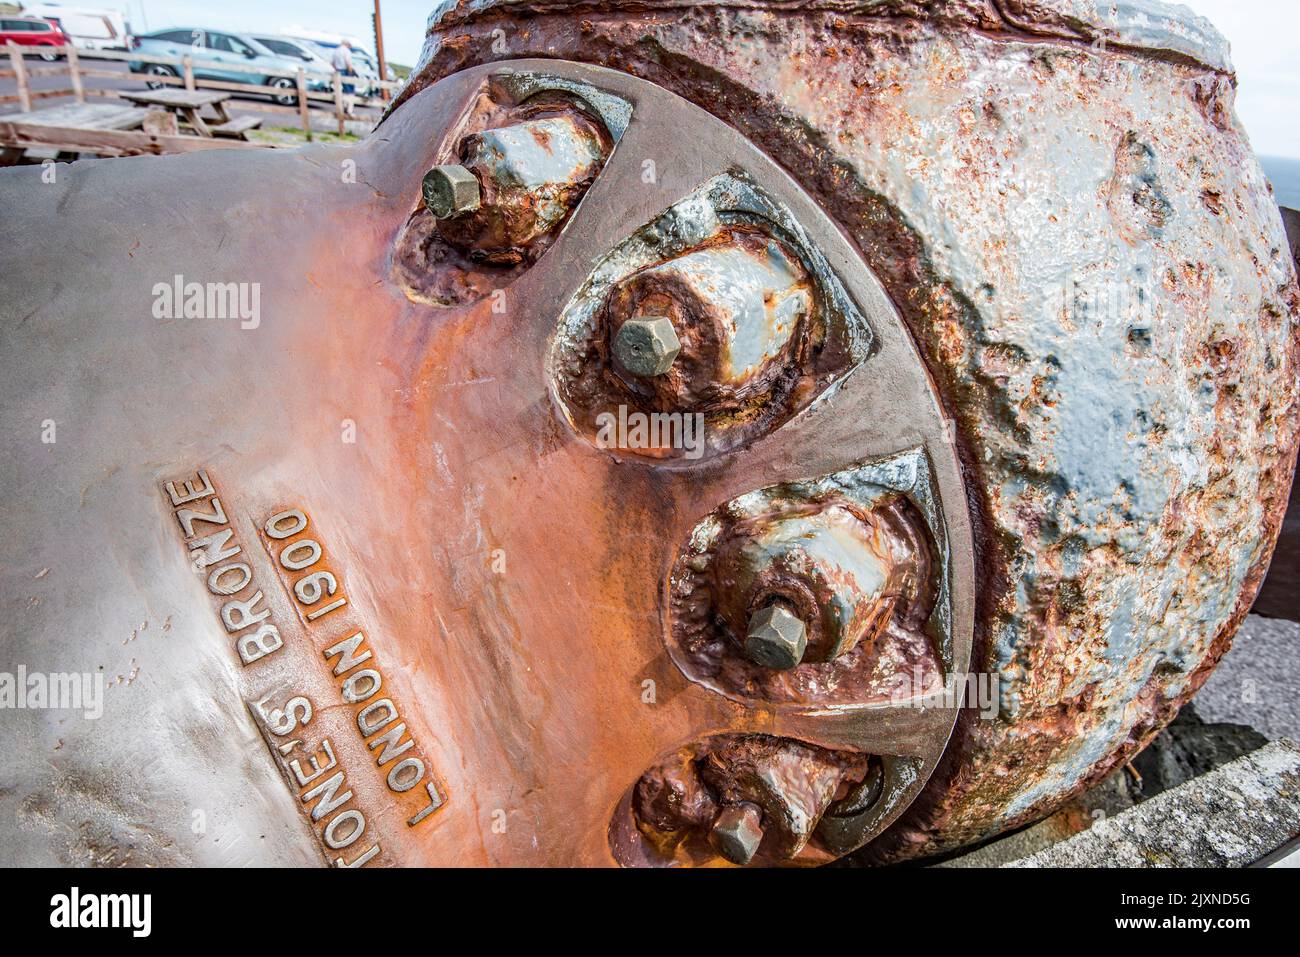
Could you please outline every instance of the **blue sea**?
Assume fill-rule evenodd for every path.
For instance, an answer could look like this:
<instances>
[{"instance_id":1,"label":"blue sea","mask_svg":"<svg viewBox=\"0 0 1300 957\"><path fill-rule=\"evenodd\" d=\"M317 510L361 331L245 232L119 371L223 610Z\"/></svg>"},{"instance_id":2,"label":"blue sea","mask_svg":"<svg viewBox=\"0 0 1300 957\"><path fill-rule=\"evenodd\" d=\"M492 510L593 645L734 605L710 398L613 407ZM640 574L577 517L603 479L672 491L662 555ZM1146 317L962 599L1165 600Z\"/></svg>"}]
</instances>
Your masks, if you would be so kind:
<instances>
[{"instance_id":1,"label":"blue sea","mask_svg":"<svg viewBox=\"0 0 1300 957\"><path fill-rule=\"evenodd\" d=\"M1288 158L1261 156L1260 161L1265 173L1273 187L1276 201L1278 205L1300 210L1300 160Z\"/></svg>"}]
</instances>

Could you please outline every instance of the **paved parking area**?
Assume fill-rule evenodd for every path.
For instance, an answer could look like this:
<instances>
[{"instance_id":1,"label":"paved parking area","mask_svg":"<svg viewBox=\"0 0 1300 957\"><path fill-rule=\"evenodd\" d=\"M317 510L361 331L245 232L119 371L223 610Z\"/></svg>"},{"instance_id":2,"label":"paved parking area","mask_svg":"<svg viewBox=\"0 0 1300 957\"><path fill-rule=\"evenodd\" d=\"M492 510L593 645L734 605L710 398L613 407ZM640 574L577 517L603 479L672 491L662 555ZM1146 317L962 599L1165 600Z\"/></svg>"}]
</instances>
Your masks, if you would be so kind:
<instances>
[{"instance_id":1,"label":"paved parking area","mask_svg":"<svg viewBox=\"0 0 1300 957\"><path fill-rule=\"evenodd\" d=\"M1248 615L1231 648L1194 700L1197 712L1208 723L1248 724L1273 741L1285 737L1300 742L1300 622Z\"/></svg>"}]
</instances>

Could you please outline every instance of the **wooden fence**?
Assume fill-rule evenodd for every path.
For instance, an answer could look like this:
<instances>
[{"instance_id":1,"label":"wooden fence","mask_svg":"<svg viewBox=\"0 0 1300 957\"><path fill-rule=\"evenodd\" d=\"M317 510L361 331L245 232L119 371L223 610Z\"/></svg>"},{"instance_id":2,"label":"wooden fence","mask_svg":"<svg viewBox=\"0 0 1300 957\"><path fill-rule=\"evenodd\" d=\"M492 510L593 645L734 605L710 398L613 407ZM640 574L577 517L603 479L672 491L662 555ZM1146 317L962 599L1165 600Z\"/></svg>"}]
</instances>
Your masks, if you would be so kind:
<instances>
[{"instance_id":1,"label":"wooden fence","mask_svg":"<svg viewBox=\"0 0 1300 957\"><path fill-rule=\"evenodd\" d=\"M325 73L309 72L304 68L279 70L234 63L205 60L198 56L169 57L129 51L79 51L75 47L21 46L9 41L7 48L10 69L0 69L0 79L14 79L17 89L16 94L0 95L0 105L18 103L22 112L31 112L35 102L45 99L71 97L83 104L88 96L120 98L120 91L87 85L86 79L112 79L137 78L161 85L180 86L188 90L204 89L294 97L296 106L288 106L257 100L240 101L238 108L296 116L309 141L313 137L308 104L312 102L332 104L340 135L345 131L347 97L343 90L344 83L361 84L380 89L382 98L351 96L356 105L382 107L390 92L399 88L402 83L341 76L338 72ZM241 73L263 77L287 77L294 80L294 87L289 89L256 83L244 83L195 77L195 65L212 65L221 72ZM174 76L129 74L83 63L88 60L125 61L165 65L175 72ZM65 77L69 80L69 88L33 90L30 83L34 77ZM31 65L26 61L53 53L64 57L64 64ZM308 83L312 78L329 82L330 90L309 90Z\"/></svg>"}]
</instances>

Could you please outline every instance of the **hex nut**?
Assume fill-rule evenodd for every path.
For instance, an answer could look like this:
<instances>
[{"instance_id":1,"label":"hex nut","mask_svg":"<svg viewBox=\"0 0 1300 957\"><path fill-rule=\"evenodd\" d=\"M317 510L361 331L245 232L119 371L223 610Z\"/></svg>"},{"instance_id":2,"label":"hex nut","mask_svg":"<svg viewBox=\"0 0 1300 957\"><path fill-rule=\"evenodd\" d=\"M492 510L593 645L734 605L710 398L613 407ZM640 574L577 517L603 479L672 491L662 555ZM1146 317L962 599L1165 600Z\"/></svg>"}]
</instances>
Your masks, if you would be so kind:
<instances>
[{"instance_id":1,"label":"hex nut","mask_svg":"<svg viewBox=\"0 0 1300 957\"><path fill-rule=\"evenodd\" d=\"M638 317L624 322L616 334L614 345L614 354L619 363L631 374L641 377L653 377L665 374L671 368L681 349L681 344L670 320L663 317Z\"/></svg>"},{"instance_id":2,"label":"hex nut","mask_svg":"<svg viewBox=\"0 0 1300 957\"><path fill-rule=\"evenodd\" d=\"M720 233L710 244L640 269L613 284L605 304L612 334L625 319L641 319L647 314L665 317L674 323L685 344L671 375L637 382L642 399L652 392L657 408L730 414L763 402L799 371L801 343L809 316L814 313L813 282L799 259L776 240L757 232Z\"/></svg>"},{"instance_id":3,"label":"hex nut","mask_svg":"<svg viewBox=\"0 0 1300 957\"><path fill-rule=\"evenodd\" d=\"M760 809L751 802L724 808L715 820L711 833L711 838L714 846L722 856L732 863L743 866L749 864L753 859L763 838Z\"/></svg>"},{"instance_id":4,"label":"hex nut","mask_svg":"<svg viewBox=\"0 0 1300 957\"><path fill-rule=\"evenodd\" d=\"M434 167L424 176L422 189L426 206L436 219L448 219L477 210L481 202L481 190L478 180L472 172L464 166L454 164Z\"/></svg>"},{"instance_id":5,"label":"hex nut","mask_svg":"<svg viewBox=\"0 0 1300 957\"><path fill-rule=\"evenodd\" d=\"M758 611L750 619L744 649L746 656L755 663L765 667L781 670L793 668L801 662L807 646L806 626L804 622L780 604L772 604Z\"/></svg>"}]
</instances>

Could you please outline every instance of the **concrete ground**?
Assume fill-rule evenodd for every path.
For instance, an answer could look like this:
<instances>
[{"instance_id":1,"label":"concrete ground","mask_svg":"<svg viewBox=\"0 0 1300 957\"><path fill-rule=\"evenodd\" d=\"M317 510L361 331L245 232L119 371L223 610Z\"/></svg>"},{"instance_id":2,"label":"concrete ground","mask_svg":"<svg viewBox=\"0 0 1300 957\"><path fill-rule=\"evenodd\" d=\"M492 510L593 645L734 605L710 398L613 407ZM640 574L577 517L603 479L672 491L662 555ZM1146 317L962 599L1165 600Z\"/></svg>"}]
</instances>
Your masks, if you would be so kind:
<instances>
[{"instance_id":1,"label":"concrete ground","mask_svg":"<svg viewBox=\"0 0 1300 957\"><path fill-rule=\"evenodd\" d=\"M1285 740L1271 743L1210 772L1201 775L1113 817L1101 819L1090 828L1011 864L1017 867L1245 867L1253 864L1291 841L1300 830L1300 747Z\"/></svg>"},{"instance_id":2,"label":"concrete ground","mask_svg":"<svg viewBox=\"0 0 1300 957\"><path fill-rule=\"evenodd\" d=\"M1197 713L1205 722L1249 725L1271 740L1287 737L1300 742L1300 622L1249 615L1236 637L1233 646L1194 700Z\"/></svg>"}]
</instances>

